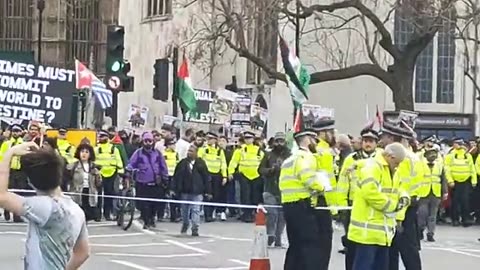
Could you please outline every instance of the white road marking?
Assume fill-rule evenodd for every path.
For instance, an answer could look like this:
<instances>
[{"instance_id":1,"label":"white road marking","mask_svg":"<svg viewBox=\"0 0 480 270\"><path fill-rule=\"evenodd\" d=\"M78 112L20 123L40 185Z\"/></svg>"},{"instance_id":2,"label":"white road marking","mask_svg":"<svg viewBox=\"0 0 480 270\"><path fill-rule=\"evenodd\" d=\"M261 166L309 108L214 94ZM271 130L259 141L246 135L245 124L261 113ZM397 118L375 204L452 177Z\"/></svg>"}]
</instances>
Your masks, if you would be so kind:
<instances>
[{"instance_id":1,"label":"white road marking","mask_svg":"<svg viewBox=\"0 0 480 270\"><path fill-rule=\"evenodd\" d=\"M6 231L4 232L0 232L0 235L26 235L26 233L25 232L11 231Z\"/></svg>"},{"instance_id":2,"label":"white road marking","mask_svg":"<svg viewBox=\"0 0 480 270\"><path fill-rule=\"evenodd\" d=\"M230 262L232 262L246 266L249 266L250 264L251 263L235 259L229 259Z\"/></svg>"},{"instance_id":3,"label":"white road marking","mask_svg":"<svg viewBox=\"0 0 480 270\"><path fill-rule=\"evenodd\" d=\"M449 249L447 248L443 250L448 251L454 253L468 256L478 258L480 258L480 255L478 255L470 253L457 250L453 249Z\"/></svg>"},{"instance_id":4,"label":"white road marking","mask_svg":"<svg viewBox=\"0 0 480 270\"><path fill-rule=\"evenodd\" d=\"M196 245L201 244L201 242L197 242L199 241L195 242L187 242L188 245Z\"/></svg>"},{"instance_id":5,"label":"white road marking","mask_svg":"<svg viewBox=\"0 0 480 270\"><path fill-rule=\"evenodd\" d=\"M156 267L156 269L163 270L238 270L247 269L247 267L241 266L242 267L237 267L211 268L201 268L183 267Z\"/></svg>"},{"instance_id":6,"label":"white road marking","mask_svg":"<svg viewBox=\"0 0 480 270\"><path fill-rule=\"evenodd\" d=\"M123 237L136 236L145 235L142 233L127 233L123 234L113 234L95 235L90 235L89 238L106 238Z\"/></svg>"},{"instance_id":7,"label":"white road marking","mask_svg":"<svg viewBox=\"0 0 480 270\"><path fill-rule=\"evenodd\" d=\"M87 224L87 228L98 227L111 227L115 225L116 224L109 222L111 223L97 223Z\"/></svg>"},{"instance_id":8,"label":"white road marking","mask_svg":"<svg viewBox=\"0 0 480 270\"><path fill-rule=\"evenodd\" d=\"M167 246L170 244L166 243L149 243L131 244L100 244L90 243L90 246L100 247L104 247L123 248L129 248L140 247L159 246Z\"/></svg>"},{"instance_id":9,"label":"white road marking","mask_svg":"<svg viewBox=\"0 0 480 270\"><path fill-rule=\"evenodd\" d=\"M195 253L187 254L179 254L163 255L145 254L117 253L109 253L105 252L103 253L95 253L95 255L100 256L116 256L129 257L148 258L169 258L188 257L193 257L204 256L204 254Z\"/></svg>"},{"instance_id":10,"label":"white road marking","mask_svg":"<svg viewBox=\"0 0 480 270\"><path fill-rule=\"evenodd\" d=\"M117 260L110 260L111 262L119 264L130 267L134 269L141 270L153 270L153 269L145 267L144 267L140 265L125 261Z\"/></svg>"},{"instance_id":11,"label":"white road marking","mask_svg":"<svg viewBox=\"0 0 480 270\"><path fill-rule=\"evenodd\" d=\"M165 242L175 245L182 248L190 250L204 254L210 254L211 252L206 250L194 247L187 244L182 243L174 240L165 240Z\"/></svg>"},{"instance_id":12,"label":"white road marking","mask_svg":"<svg viewBox=\"0 0 480 270\"><path fill-rule=\"evenodd\" d=\"M204 236L214 238L220 240L232 241L249 242L253 242L253 239L241 238L227 237L215 235L206 235Z\"/></svg>"},{"instance_id":13,"label":"white road marking","mask_svg":"<svg viewBox=\"0 0 480 270\"><path fill-rule=\"evenodd\" d=\"M0 223L0 226L26 226L29 224L27 223Z\"/></svg>"}]
</instances>

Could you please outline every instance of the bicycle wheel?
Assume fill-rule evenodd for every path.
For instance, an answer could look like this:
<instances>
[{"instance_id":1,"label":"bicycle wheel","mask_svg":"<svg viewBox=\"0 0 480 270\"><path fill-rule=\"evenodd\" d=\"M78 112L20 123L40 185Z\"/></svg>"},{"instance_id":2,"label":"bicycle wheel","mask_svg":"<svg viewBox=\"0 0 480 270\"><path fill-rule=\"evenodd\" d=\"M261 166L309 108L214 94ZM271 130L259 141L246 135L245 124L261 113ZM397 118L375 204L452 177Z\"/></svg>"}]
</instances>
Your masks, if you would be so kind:
<instances>
[{"instance_id":1,"label":"bicycle wheel","mask_svg":"<svg viewBox=\"0 0 480 270\"><path fill-rule=\"evenodd\" d=\"M124 222L125 204L124 199L119 199L117 203L118 208L117 215L117 226L122 227L123 229Z\"/></svg>"},{"instance_id":2,"label":"bicycle wheel","mask_svg":"<svg viewBox=\"0 0 480 270\"><path fill-rule=\"evenodd\" d=\"M124 199L122 219L122 226L123 230L127 231L131 226L133 222L136 208L135 207L134 193L133 189L131 189L126 192L125 197L133 198L131 199Z\"/></svg>"}]
</instances>

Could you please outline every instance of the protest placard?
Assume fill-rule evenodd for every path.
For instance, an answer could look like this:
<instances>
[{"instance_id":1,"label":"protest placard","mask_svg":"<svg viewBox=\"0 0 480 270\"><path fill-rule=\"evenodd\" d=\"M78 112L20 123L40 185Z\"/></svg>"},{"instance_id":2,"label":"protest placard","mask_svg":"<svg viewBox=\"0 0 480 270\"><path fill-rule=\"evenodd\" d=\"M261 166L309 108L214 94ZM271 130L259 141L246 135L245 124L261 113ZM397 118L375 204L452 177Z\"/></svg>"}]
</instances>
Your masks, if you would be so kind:
<instances>
[{"instance_id":1,"label":"protest placard","mask_svg":"<svg viewBox=\"0 0 480 270\"><path fill-rule=\"evenodd\" d=\"M260 107L260 105L256 103L251 105L251 127L253 130L257 130L262 131L264 128L267 122L268 116L268 110L264 108Z\"/></svg>"},{"instance_id":2,"label":"protest placard","mask_svg":"<svg viewBox=\"0 0 480 270\"><path fill-rule=\"evenodd\" d=\"M68 126L70 123L72 100L72 96L75 90L74 77L75 79L75 71L62 68L8 61L0 59L0 117L28 121L33 120L51 124Z\"/></svg>"},{"instance_id":3,"label":"protest placard","mask_svg":"<svg viewBox=\"0 0 480 270\"><path fill-rule=\"evenodd\" d=\"M148 116L149 108L145 106L142 106L131 104L129 110L128 117L128 121L131 125L133 127L137 127L144 126L147 120Z\"/></svg>"},{"instance_id":4,"label":"protest placard","mask_svg":"<svg viewBox=\"0 0 480 270\"><path fill-rule=\"evenodd\" d=\"M190 111L186 113L185 118L187 122L192 122L214 124L221 124L220 120L215 117L215 114L212 108L212 104L214 100L215 95L215 91L211 90L199 89L194 89L197 102L197 107L195 111Z\"/></svg>"}]
</instances>

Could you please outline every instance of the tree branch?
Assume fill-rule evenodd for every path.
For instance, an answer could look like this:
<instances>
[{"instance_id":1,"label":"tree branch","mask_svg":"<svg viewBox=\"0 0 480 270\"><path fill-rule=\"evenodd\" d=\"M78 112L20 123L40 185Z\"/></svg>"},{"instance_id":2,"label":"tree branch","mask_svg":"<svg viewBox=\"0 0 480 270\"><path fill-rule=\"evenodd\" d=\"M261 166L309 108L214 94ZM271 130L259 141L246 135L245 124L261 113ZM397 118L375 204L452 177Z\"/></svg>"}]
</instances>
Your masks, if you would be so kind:
<instances>
[{"instance_id":1,"label":"tree branch","mask_svg":"<svg viewBox=\"0 0 480 270\"><path fill-rule=\"evenodd\" d=\"M225 42L227 43L229 47L236 51L239 55L239 56L247 59L262 69L272 78L285 82L287 82L287 79L284 73L278 72L275 68L271 66L263 59L250 52L248 49L237 46L233 43L229 37L223 37L225 38Z\"/></svg>"},{"instance_id":2,"label":"tree branch","mask_svg":"<svg viewBox=\"0 0 480 270\"><path fill-rule=\"evenodd\" d=\"M328 5L321 5L317 4L306 7L302 5L303 13L297 14L286 10L290 16L297 16L301 18L307 18L311 16L315 12L332 12L336 10L351 8L354 8L364 16L375 26L382 37L379 42L380 46L386 51L395 59L399 59L401 55L400 51L394 46L392 37L389 31L384 24L374 12L366 6L362 4L360 0L348 0L339 2Z\"/></svg>"},{"instance_id":3,"label":"tree branch","mask_svg":"<svg viewBox=\"0 0 480 270\"><path fill-rule=\"evenodd\" d=\"M311 74L311 79L310 84L314 84L324 82L340 80L348 79L360 76L371 76L377 78L382 81L386 84L390 86L393 84L393 81L388 73L384 70L378 66L374 64L363 63L354 65L344 68L324 71L316 72Z\"/></svg>"}]
</instances>

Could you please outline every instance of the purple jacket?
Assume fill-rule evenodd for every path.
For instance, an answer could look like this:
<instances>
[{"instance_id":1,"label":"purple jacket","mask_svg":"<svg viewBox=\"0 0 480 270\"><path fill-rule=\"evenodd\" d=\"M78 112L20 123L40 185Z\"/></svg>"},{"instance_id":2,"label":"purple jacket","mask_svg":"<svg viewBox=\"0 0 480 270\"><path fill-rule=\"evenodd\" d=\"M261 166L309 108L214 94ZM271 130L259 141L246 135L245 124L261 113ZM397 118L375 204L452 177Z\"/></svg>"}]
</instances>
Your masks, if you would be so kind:
<instances>
[{"instance_id":1,"label":"purple jacket","mask_svg":"<svg viewBox=\"0 0 480 270\"><path fill-rule=\"evenodd\" d=\"M154 149L150 150L147 150L143 148L139 148L134 152L129 161L127 168L132 169L138 169L136 181L140 183L152 183L156 182L156 177L161 177L162 179L166 179L168 175L168 172L165 160L162 154L158 151Z\"/></svg>"}]
</instances>

